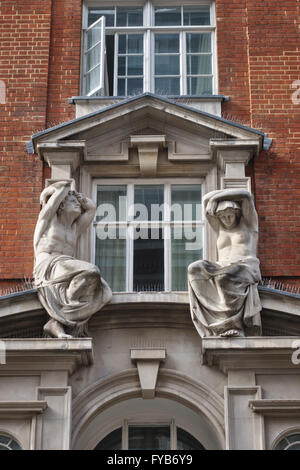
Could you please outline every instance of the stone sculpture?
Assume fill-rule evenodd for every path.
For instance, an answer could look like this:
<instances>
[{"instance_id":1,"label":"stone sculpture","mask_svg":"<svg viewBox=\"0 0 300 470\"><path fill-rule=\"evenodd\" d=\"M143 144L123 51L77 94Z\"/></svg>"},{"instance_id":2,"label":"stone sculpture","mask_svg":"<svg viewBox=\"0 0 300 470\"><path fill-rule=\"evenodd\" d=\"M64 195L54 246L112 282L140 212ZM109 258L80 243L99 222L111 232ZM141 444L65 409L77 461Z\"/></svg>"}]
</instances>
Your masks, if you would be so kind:
<instances>
[{"instance_id":1,"label":"stone sculpture","mask_svg":"<svg viewBox=\"0 0 300 470\"><path fill-rule=\"evenodd\" d=\"M201 337L214 336L230 337L235 336L245 336L245 327L251 328L251 334L261 335L261 320L260 316L261 306L257 286L261 277L260 272L259 261L256 255L258 236L258 219L252 197L248 191L240 189L226 189L209 192L203 199L205 214L208 221L217 237L217 250L218 258L217 262L199 260L189 265L188 270L188 277L190 304L192 319L197 330Z\"/></svg>"},{"instance_id":2,"label":"stone sculpture","mask_svg":"<svg viewBox=\"0 0 300 470\"><path fill-rule=\"evenodd\" d=\"M71 190L70 183L62 181L52 184L41 193L40 202L42 207L37 222L34 235L34 252L35 256L34 271L35 286L37 287L40 301L51 318L44 327L44 332L49 336L61 338L67 338L84 335L88 320L107 303L111 300L112 293L108 285L101 277L98 267L90 263L75 259L75 251L78 238L88 227L92 222L96 208L94 202L79 193ZM65 333L66 326L70 334Z\"/></svg>"}]
</instances>

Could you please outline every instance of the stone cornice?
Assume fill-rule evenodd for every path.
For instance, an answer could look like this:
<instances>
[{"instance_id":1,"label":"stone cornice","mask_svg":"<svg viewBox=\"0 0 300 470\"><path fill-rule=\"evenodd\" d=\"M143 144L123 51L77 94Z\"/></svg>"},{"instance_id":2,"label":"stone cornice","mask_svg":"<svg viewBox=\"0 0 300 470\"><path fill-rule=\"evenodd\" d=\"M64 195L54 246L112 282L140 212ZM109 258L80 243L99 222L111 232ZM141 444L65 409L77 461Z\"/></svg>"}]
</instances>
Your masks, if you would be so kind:
<instances>
[{"instance_id":1,"label":"stone cornice","mask_svg":"<svg viewBox=\"0 0 300 470\"><path fill-rule=\"evenodd\" d=\"M297 346L296 341L299 345L299 337L267 337L262 337L229 338L211 337L202 339L202 346L203 362L210 366L217 365L225 374L230 370L250 369L263 370L286 370L290 369L299 370L299 365L294 364L292 360L292 356Z\"/></svg>"},{"instance_id":2,"label":"stone cornice","mask_svg":"<svg viewBox=\"0 0 300 470\"><path fill-rule=\"evenodd\" d=\"M62 339L50 338L41 338L39 339L7 339L1 340L2 363L0 365L0 375L10 371L29 370L33 371L48 370L57 370L66 371L71 375L76 368L85 365L89 365L93 362L92 347L92 342L91 338Z\"/></svg>"}]
</instances>

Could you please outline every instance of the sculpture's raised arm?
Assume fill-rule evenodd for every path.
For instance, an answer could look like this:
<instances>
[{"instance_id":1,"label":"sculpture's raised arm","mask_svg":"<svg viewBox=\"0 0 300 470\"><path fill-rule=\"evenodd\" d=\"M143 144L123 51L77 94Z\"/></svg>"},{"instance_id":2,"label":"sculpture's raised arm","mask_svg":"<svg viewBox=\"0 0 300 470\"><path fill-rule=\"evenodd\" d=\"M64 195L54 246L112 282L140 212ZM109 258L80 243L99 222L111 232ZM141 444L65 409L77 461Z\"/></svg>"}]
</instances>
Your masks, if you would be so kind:
<instances>
[{"instance_id":1,"label":"sculpture's raised arm","mask_svg":"<svg viewBox=\"0 0 300 470\"><path fill-rule=\"evenodd\" d=\"M213 228L219 224L215 221L216 217L216 210L219 202L223 201L228 200L234 201L239 203L241 207L241 212L245 222L252 231L258 232L258 219L257 214L251 194L247 190L241 189L227 189L223 190L217 190L206 194L203 199L205 210L206 217Z\"/></svg>"},{"instance_id":2,"label":"sculpture's raised arm","mask_svg":"<svg viewBox=\"0 0 300 470\"><path fill-rule=\"evenodd\" d=\"M92 200L86 197L79 193L77 193L76 196L81 206L83 212L81 216L76 220L77 230L78 235L80 235L88 228L92 221L94 217L96 210L96 206Z\"/></svg>"},{"instance_id":3,"label":"sculpture's raised arm","mask_svg":"<svg viewBox=\"0 0 300 470\"><path fill-rule=\"evenodd\" d=\"M53 218L57 212L60 205L63 201L67 195L70 189L70 182L61 181L53 184L44 190L41 195L40 200L42 208L39 214L34 234L34 249L36 250L38 242L48 227L49 223Z\"/></svg>"}]
</instances>

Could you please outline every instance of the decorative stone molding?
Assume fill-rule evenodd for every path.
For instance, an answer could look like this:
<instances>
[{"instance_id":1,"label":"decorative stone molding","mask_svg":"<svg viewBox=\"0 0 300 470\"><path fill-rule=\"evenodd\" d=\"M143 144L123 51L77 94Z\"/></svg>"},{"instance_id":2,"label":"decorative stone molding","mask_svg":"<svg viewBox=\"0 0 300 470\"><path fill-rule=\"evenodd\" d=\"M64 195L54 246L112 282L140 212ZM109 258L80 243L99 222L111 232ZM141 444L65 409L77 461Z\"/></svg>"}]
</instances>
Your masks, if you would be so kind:
<instances>
[{"instance_id":1,"label":"decorative stone molding","mask_svg":"<svg viewBox=\"0 0 300 470\"><path fill-rule=\"evenodd\" d=\"M259 151L259 141L255 139L233 139L225 140L215 139L210 141L210 147L213 158L217 161L218 166L222 176L221 175L220 183L221 189L231 189L242 188L251 192L251 178L245 176L245 167L249 162L253 155L257 155Z\"/></svg>"},{"instance_id":2,"label":"decorative stone molding","mask_svg":"<svg viewBox=\"0 0 300 470\"><path fill-rule=\"evenodd\" d=\"M83 433L88 431L89 426L95 416L122 400L126 400L140 396L140 389L138 375L136 369L128 369L104 379L99 380L81 391L73 401L72 416L73 430L72 449L77 449L77 443ZM185 405L190 407L200 414L202 414L215 432L222 446L225 447L224 417L224 401L222 397L206 385L195 380L191 377L170 369L162 368L159 374L156 389L156 396L178 401ZM91 444L89 448L93 449L99 441L97 436L93 435Z\"/></svg>"},{"instance_id":3,"label":"decorative stone molding","mask_svg":"<svg viewBox=\"0 0 300 470\"><path fill-rule=\"evenodd\" d=\"M259 413L265 415L296 416L300 416L300 400L295 400L273 399L261 399L257 400L249 400L249 406L254 412Z\"/></svg>"},{"instance_id":4,"label":"decorative stone molding","mask_svg":"<svg viewBox=\"0 0 300 470\"><path fill-rule=\"evenodd\" d=\"M138 135L130 137L130 142L132 147L136 147L138 150L139 159L141 176L155 176L156 174L158 158L158 152L160 148L164 148L166 146L166 142L165 135Z\"/></svg>"},{"instance_id":5,"label":"decorative stone molding","mask_svg":"<svg viewBox=\"0 0 300 470\"><path fill-rule=\"evenodd\" d=\"M44 142L37 144L38 156L47 162L51 169L51 180L69 180L80 164L81 161L86 159L86 142L78 140L79 141L68 141L48 142Z\"/></svg>"},{"instance_id":6,"label":"decorative stone molding","mask_svg":"<svg viewBox=\"0 0 300 470\"><path fill-rule=\"evenodd\" d=\"M227 374L230 370L252 370L250 369L262 370L291 369L299 370L299 366L292 363L292 355L295 350L294 344L296 337L257 337L229 338L223 339L219 337L213 337L209 338L203 338L202 343L203 362L209 366L218 365L221 371Z\"/></svg>"},{"instance_id":7,"label":"decorative stone molding","mask_svg":"<svg viewBox=\"0 0 300 470\"><path fill-rule=\"evenodd\" d=\"M251 411L247 406L249 399L253 397L258 400L261 396L261 386L229 386L224 389L225 409L226 445L226 450L261 450L265 448L263 422L262 417L254 414Z\"/></svg>"},{"instance_id":8,"label":"decorative stone molding","mask_svg":"<svg viewBox=\"0 0 300 470\"><path fill-rule=\"evenodd\" d=\"M145 349L130 349L131 360L136 363L138 371L142 393L142 398L147 399L154 398L157 379L160 362L165 360L166 356L166 349L143 348Z\"/></svg>"},{"instance_id":9,"label":"decorative stone molding","mask_svg":"<svg viewBox=\"0 0 300 470\"><path fill-rule=\"evenodd\" d=\"M35 416L44 412L48 406L46 401L38 400L34 401L0 401L0 419L9 417L11 419L15 418L19 419L32 418Z\"/></svg>"},{"instance_id":10,"label":"decorative stone molding","mask_svg":"<svg viewBox=\"0 0 300 470\"><path fill-rule=\"evenodd\" d=\"M92 364L92 343L90 338L70 339L54 339L56 338L46 339L12 339L0 340L4 343L6 351L6 364L1 364L1 372L6 372L11 370L50 371L65 371L72 374L76 368L84 365L88 365Z\"/></svg>"}]
</instances>

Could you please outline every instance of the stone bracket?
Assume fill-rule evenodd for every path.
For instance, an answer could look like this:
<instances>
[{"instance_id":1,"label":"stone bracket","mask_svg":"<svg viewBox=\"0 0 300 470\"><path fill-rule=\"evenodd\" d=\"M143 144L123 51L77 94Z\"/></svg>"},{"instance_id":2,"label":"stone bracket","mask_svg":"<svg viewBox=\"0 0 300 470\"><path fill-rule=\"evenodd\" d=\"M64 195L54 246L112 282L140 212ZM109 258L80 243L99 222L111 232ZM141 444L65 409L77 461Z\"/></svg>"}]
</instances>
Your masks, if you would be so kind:
<instances>
[{"instance_id":1,"label":"stone bracket","mask_svg":"<svg viewBox=\"0 0 300 470\"><path fill-rule=\"evenodd\" d=\"M140 383L142 391L142 397L145 399L150 399L155 397L155 391L158 373L160 362L166 359L166 349L144 348L142 349L131 349L130 352L131 360L136 364L138 371Z\"/></svg>"},{"instance_id":2,"label":"stone bracket","mask_svg":"<svg viewBox=\"0 0 300 470\"><path fill-rule=\"evenodd\" d=\"M141 176L147 176L147 177L156 175L158 159L158 152L160 148L166 147L166 140L165 135L138 135L130 137L130 143L132 147L136 147L138 150L140 169Z\"/></svg>"}]
</instances>

